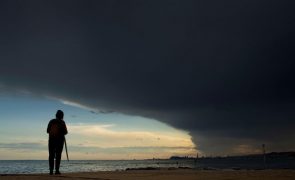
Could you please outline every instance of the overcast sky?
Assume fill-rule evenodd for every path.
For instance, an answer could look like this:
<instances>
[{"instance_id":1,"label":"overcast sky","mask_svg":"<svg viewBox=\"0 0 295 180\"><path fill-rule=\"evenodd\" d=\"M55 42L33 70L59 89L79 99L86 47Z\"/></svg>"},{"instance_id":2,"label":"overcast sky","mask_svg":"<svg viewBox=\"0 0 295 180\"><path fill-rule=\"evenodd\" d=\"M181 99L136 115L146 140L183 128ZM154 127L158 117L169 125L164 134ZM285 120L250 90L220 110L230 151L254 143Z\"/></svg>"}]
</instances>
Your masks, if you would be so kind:
<instances>
[{"instance_id":1,"label":"overcast sky","mask_svg":"<svg viewBox=\"0 0 295 180\"><path fill-rule=\"evenodd\" d=\"M54 98L85 109L90 109L98 112L117 113L157 120L175 128L189 133L198 151L205 154L222 155L226 154L259 152L262 144L266 144L269 151L281 151L294 150L295 128L294 42L295 20L295 1L271 1L267 0L251 1L220 1L216 0L192 1L146 1L139 0L131 1L10 1L0 1L0 82L2 95L8 92L21 93L28 92L34 96Z\"/></svg>"}]
</instances>

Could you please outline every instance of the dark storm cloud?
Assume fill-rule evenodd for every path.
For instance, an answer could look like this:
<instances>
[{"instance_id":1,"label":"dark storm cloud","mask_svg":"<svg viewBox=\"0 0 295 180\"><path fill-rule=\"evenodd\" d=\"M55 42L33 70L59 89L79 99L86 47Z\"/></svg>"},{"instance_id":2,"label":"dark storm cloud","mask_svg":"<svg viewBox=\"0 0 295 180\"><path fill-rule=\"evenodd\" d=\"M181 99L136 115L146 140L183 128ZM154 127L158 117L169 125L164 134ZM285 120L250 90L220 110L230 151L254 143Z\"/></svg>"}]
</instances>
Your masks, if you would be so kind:
<instances>
[{"instance_id":1,"label":"dark storm cloud","mask_svg":"<svg viewBox=\"0 0 295 180\"><path fill-rule=\"evenodd\" d=\"M167 1L19 1L1 1L0 10L1 29L0 70L0 82L7 87L28 90L34 93L73 101L106 112L120 112L133 115L139 115L153 118L179 128L189 131L200 150L214 154L232 152L236 146L247 144L258 146L262 143L267 143L275 150L288 150L293 149L295 121L294 105L295 101L294 69L294 43L295 17L293 1Z\"/></svg>"}]
</instances>

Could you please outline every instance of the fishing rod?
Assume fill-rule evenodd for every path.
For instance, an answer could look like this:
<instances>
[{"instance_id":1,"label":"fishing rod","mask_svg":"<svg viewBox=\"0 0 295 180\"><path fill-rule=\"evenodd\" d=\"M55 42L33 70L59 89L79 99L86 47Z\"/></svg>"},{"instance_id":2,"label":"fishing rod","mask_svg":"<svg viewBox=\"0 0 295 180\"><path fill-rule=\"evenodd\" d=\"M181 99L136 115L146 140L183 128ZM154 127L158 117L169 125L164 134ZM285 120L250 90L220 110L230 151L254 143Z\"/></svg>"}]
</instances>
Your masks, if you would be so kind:
<instances>
[{"instance_id":1,"label":"fishing rod","mask_svg":"<svg viewBox=\"0 0 295 180\"><path fill-rule=\"evenodd\" d=\"M66 138L64 138L65 149L66 151L67 161L69 161L68 152L66 140Z\"/></svg>"}]
</instances>

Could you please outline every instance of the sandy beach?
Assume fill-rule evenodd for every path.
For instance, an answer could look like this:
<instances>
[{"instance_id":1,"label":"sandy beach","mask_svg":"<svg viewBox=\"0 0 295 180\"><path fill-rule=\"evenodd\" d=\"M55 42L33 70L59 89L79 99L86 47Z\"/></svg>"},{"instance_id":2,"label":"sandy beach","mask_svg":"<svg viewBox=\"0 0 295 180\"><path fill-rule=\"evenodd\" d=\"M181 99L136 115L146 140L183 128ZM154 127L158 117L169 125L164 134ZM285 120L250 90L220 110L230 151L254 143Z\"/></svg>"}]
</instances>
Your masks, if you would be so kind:
<instances>
[{"instance_id":1,"label":"sandy beach","mask_svg":"<svg viewBox=\"0 0 295 180\"><path fill-rule=\"evenodd\" d=\"M133 170L129 171L115 171L101 172L69 173L58 175L39 174L23 175L6 175L4 174L0 175L0 180L44 180L61 179L59 180L68 179L79 179L83 180L87 179L100 180L145 180L161 180L165 179L174 180L222 180L232 180L236 179L243 180L259 180L263 179L268 180L295 180L295 170Z\"/></svg>"}]
</instances>

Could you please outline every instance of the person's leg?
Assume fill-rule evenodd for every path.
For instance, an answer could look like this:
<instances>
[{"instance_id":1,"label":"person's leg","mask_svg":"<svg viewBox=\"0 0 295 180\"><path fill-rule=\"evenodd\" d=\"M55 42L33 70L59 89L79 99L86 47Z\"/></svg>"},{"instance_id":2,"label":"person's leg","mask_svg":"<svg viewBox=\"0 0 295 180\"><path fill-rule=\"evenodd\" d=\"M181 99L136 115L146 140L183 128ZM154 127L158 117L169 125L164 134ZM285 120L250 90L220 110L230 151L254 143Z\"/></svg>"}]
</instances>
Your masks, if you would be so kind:
<instances>
[{"instance_id":1,"label":"person's leg","mask_svg":"<svg viewBox=\"0 0 295 180\"><path fill-rule=\"evenodd\" d=\"M48 142L49 158L49 166L50 174L52 175L53 173L54 165L55 149L54 141L50 140Z\"/></svg>"},{"instance_id":2,"label":"person's leg","mask_svg":"<svg viewBox=\"0 0 295 180\"><path fill-rule=\"evenodd\" d=\"M55 170L56 170L55 174L60 174L59 168L60 168L61 155L62 153L64 141L63 140L59 140L61 141L58 141L56 149L56 159Z\"/></svg>"}]
</instances>

